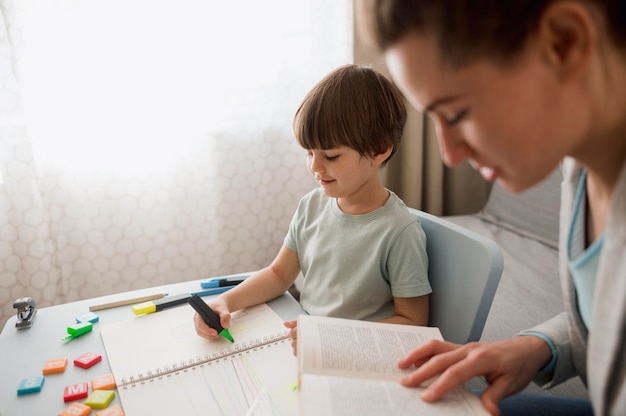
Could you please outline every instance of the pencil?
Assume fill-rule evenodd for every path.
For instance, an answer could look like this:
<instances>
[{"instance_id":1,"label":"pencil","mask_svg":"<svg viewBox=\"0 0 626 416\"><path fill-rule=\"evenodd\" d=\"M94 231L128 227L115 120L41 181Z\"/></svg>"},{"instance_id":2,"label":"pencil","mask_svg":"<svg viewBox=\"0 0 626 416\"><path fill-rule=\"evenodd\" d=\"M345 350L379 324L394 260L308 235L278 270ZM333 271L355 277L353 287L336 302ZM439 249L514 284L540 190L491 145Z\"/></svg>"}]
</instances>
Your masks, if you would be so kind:
<instances>
[{"instance_id":1,"label":"pencil","mask_svg":"<svg viewBox=\"0 0 626 416\"><path fill-rule=\"evenodd\" d=\"M166 296L166 294L155 294L151 295L129 299L103 304L90 306L88 311L95 311L112 308L144 302L157 299L162 298Z\"/></svg>"}]
</instances>

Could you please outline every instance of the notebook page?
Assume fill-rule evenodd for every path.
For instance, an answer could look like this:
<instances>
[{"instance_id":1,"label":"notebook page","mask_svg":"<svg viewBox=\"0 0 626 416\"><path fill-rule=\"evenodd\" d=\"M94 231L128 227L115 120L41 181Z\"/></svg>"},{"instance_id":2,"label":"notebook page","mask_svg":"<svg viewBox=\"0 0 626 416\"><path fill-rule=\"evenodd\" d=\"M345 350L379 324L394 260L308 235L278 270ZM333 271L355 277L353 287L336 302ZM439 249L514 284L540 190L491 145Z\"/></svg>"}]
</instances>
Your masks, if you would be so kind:
<instances>
[{"instance_id":1,"label":"notebook page","mask_svg":"<svg viewBox=\"0 0 626 416\"><path fill-rule=\"evenodd\" d=\"M188 305L178 307L103 326L100 331L112 371L118 384L118 392L125 412L128 416L170 414L224 414L295 414L297 410L297 365L288 339L276 340L268 335L285 335L286 331L282 324L282 320L267 304L262 304L234 313L230 329L235 344L223 339L210 341L199 337L195 332L193 325L194 310ZM254 343L266 343L261 347L245 351L223 358L207 362L200 358L213 356ZM198 359L204 364L189 367L183 365ZM134 382L151 373L154 378L141 382ZM165 369L181 369L158 375Z\"/></svg>"},{"instance_id":2,"label":"notebook page","mask_svg":"<svg viewBox=\"0 0 626 416\"><path fill-rule=\"evenodd\" d=\"M224 415L286 416L298 414L297 368L296 359L293 355L289 340L284 340L262 348L245 352L147 381L118 388L118 393L126 416L160 416L183 415L187 416Z\"/></svg>"},{"instance_id":3,"label":"notebook page","mask_svg":"<svg viewBox=\"0 0 626 416\"><path fill-rule=\"evenodd\" d=\"M177 307L102 326L100 331L112 371L118 381L139 374L191 360L213 353L232 348L241 343L261 339L269 334L285 331L281 318L265 303L233 313L230 331L235 340L234 344L221 337L216 340L206 340L196 334L193 323L194 309L186 304Z\"/></svg>"}]
</instances>

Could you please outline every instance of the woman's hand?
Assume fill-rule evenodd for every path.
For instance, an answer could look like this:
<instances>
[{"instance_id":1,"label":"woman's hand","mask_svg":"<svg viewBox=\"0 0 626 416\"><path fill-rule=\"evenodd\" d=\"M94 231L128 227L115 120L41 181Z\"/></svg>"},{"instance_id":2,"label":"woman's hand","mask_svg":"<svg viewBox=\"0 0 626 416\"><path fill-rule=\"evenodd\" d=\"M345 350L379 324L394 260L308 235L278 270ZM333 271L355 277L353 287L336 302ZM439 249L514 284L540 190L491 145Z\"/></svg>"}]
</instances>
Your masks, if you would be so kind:
<instances>
[{"instance_id":1,"label":"woman's hand","mask_svg":"<svg viewBox=\"0 0 626 416\"><path fill-rule=\"evenodd\" d=\"M228 307L221 297L216 297L209 305L213 311L217 313L220 317L220 323L223 328L229 328L230 325L231 315ZM207 325L199 314L196 312L193 319L196 332L199 336L213 341L219 337L217 330Z\"/></svg>"},{"instance_id":2,"label":"woman's hand","mask_svg":"<svg viewBox=\"0 0 626 416\"><path fill-rule=\"evenodd\" d=\"M437 375L440 376L422 392L422 399L431 402L439 399L451 390L477 376L484 376L489 385L484 391L481 397L482 404L493 415L499 415L498 403L505 397L520 391L530 382L538 370L548 362L551 356L550 349L546 342L536 336L519 336L513 339L495 342L471 343L461 345L433 340L414 350L406 357L397 363L400 368L418 367L415 371L401 379L400 383L406 386L417 386Z\"/></svg>"},{"instance_id":3,"label":"woman's hand","mask_svg":"<svg viewBox=\"0 0 626 416\"><path fill-rule=\"evenodd\" d=\"M293 355L297 357L297 320L294 320L290 321L285 321L283 324L285 327L290 329L289 336L291 340L291 344L293 351Z\"/></svg>"}]
</instances>

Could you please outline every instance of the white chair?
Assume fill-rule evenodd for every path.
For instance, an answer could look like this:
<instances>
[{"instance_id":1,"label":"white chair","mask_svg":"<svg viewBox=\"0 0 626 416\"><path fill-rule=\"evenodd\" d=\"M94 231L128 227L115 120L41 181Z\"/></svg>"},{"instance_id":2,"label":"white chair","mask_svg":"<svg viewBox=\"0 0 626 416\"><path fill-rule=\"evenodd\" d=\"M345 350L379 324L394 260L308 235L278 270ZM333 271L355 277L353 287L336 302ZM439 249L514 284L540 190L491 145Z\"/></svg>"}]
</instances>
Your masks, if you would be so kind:
<instances>
[{"instance_id":1,"label":"white chair","mask_svg":"<svg viewBox=\"0 0 626 416\"><path fill-rule=\"evenodd\" d=\"M429 325L440 329L445 340L457 343L464 343L480 339L504 266L502 252L497 244L482 236L436 216L415 209L409 208L410 212L418 216L427 238L427 251L429 262L429 280L433 291L430 297L430 306Z\"/></svg>"}]
</instances>

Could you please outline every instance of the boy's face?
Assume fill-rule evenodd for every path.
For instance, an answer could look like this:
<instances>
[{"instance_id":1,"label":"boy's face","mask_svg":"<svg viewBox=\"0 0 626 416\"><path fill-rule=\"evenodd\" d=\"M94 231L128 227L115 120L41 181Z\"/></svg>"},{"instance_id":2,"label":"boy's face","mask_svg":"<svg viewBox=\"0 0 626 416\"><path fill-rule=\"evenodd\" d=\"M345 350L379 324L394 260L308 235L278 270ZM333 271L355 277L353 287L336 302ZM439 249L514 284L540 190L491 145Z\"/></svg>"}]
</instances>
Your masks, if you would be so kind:
<instances>
[{"instance_id":1,"label":"boy's face","mask_svg":"<svg viewBox=\"0 0 626 416\"><path fill-rule=\"evenodd\" d=\"M337 148L324 150L316 149L307 150L307 166L324 191L327 196L338 198L348 198L359 195L364 191L368 189L368 185L375 183L379 180L377 175L380 163L376 159L362 156L355 150L349 147L342 146Z\"/></svg>"}]
</instances>

